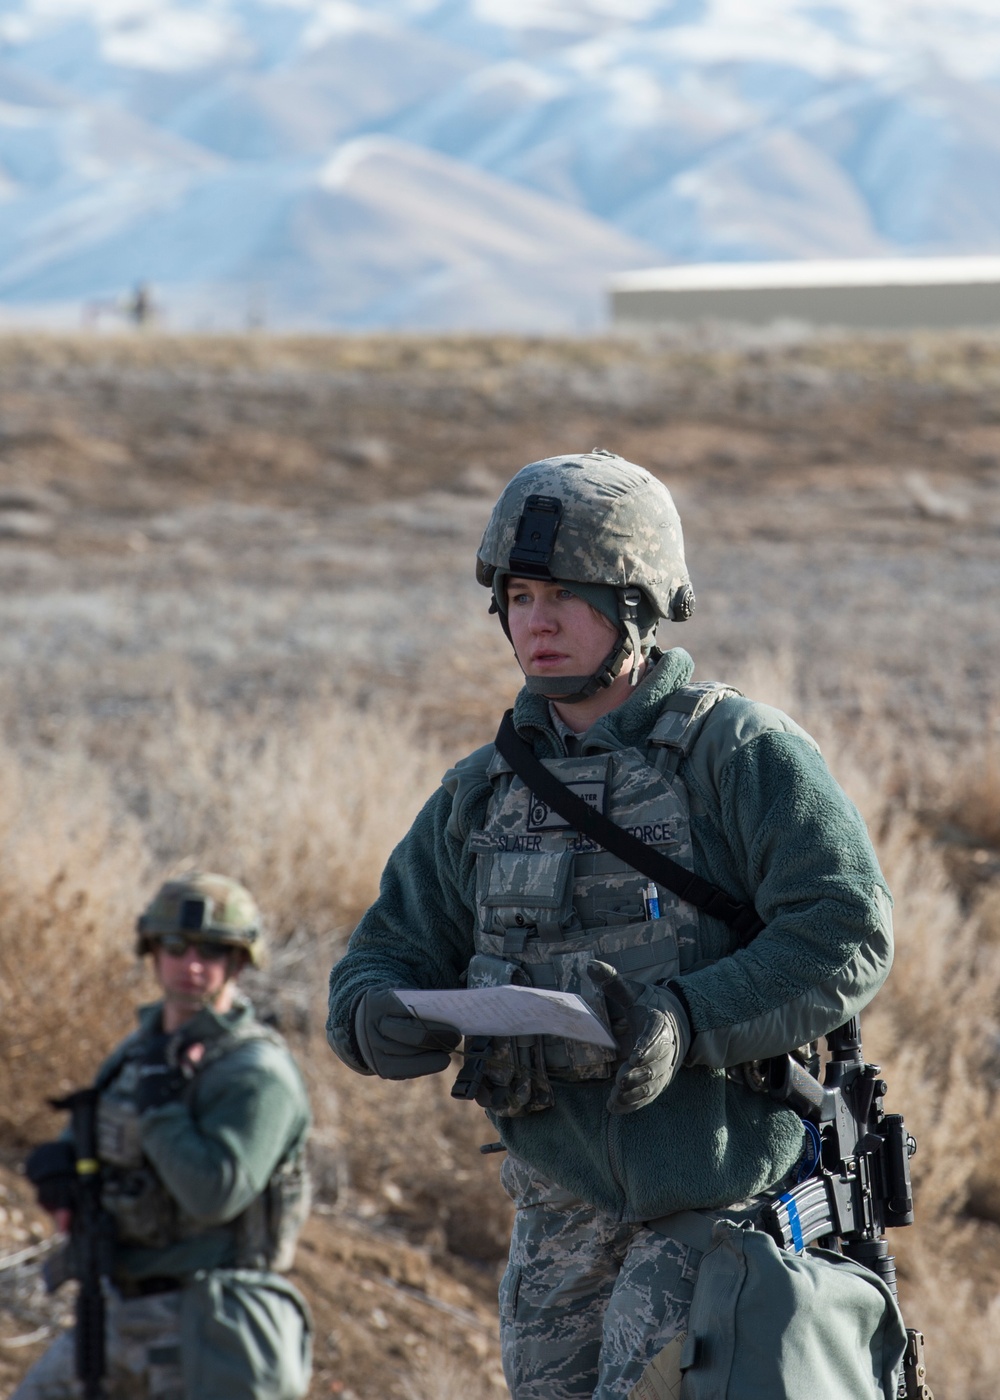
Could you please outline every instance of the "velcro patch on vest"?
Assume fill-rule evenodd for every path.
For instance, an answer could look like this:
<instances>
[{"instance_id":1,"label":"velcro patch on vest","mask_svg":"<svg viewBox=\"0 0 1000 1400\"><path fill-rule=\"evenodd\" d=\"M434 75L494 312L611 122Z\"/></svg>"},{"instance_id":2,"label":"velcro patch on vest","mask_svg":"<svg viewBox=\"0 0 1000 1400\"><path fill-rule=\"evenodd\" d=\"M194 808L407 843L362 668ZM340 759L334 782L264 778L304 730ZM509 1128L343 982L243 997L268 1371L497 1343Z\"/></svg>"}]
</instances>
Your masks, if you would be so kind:
<instances>
[{"instance_id":1,"label":"velcro patch on vest","mask_svg":"<svg viewBox=\"0 0 1000 1400\"><path fill-rule=\"evenodd\" d=\"M533 832L572 829L572 824L532 792L528 813L527 830ZM600 814L606 815L607 783L603 780L577 780L566 782L565 786Z\"/></svg>"}]
</instances>

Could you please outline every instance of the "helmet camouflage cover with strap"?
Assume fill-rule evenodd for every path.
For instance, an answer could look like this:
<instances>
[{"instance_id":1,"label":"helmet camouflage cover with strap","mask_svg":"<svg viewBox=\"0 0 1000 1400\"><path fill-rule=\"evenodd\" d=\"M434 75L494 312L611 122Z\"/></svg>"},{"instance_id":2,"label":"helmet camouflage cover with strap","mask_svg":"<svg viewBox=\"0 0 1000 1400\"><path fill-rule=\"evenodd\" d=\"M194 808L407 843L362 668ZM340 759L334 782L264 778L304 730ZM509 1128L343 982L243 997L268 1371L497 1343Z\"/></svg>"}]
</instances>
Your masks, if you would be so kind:
<instances>
[{"instance_id":1,"label":"helmet camouflage cover with strap","mask_svg":"<svg viewBox=\"0 0 1000 1400\"><path fill-rule=\"evenodd\" d=\"M527 465L510 480L493 510L477 554L477 581L493 589L494 603L508 636L506 581L510 576L562 582L617 624L618 634L614 647L598 671L589 677L525 678L528 689L569 703L577 702L612 684L628 657L632 657L631 682L636 683L641 654L649 650L659 618L682 622L692 615L695 600L685 561L680 519L668 489L645 469L600 448L589 453L551 457Z\"/></svg>"},{"instance_id":2,"label":"helmet camouflage cover with strap","mask_svg":"<svg viewBox=\"0 0 1000 1400\"><path fill-rule=\"evenodd\" d=\"M164 882L137 921L137 951L140 955L151 951L158 937L171 934L184 934L194 941L202 940L228 944L245 950L254 965L259 965L262 953L261 916L255 901L246 888L234 879L214 873L191 871Z\"/></svg>"}]
</instances>

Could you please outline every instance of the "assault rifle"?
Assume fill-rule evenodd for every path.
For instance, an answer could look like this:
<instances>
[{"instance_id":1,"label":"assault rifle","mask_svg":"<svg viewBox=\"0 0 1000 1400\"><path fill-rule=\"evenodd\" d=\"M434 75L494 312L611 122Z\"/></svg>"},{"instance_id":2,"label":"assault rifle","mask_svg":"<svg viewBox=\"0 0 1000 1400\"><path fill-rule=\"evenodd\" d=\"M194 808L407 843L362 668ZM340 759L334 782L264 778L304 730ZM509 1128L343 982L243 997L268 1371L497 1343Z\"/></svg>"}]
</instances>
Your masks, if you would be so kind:
<instances>
[{"instance_id":1,"label":"assault rifle","mask_svg":"<svg viewBox=\"0 0 1000 1400\"><path fill-rule=\"evenodd\" d=\"M818 1141L818 1160L813 1174L784 1193L766 1209L762 1224L782 1248L799 1250L814 1241L838 1251L874 1271L896 1295L896 1266L885 1237L885 1229L913 1224L914 1216L909 1160L917 1148L915 1139L906 1131L902 1115L885 1113L882 1104L888 1088L878 1066L864 1062L858 1018L826 1036L830 1056L822 1083L791 1054L760 1062L756 1087L798 1112ZM923 1335L907 1328L908 1343L898 1390L898 1400L934 1400L926 1381ZM818 1072L818 1054L811 1066Z\"/></svg>"},{"instance_id":2,"label":"assault rifle","mask_svg":"<svg viewBox=\"0 0 1000 1400\"><path fill-rule=\"evenodd\" d=\"M75 1175L71 1198L72 1213L70 1243L74 1277L79 1281L75 1320L75 1348L76 1374L82 1384L84 1400L102 1400L106 1393L103 1381L106 1369L106 1321L102 1278L110 1273L113 1244L113 1220L101 1205L100 1165L97 1156L96 1116L99 1093L96 1088L85 1088L53 1102L53 1107L70 1111L75 1155Z\"/></svg>"}]
</instances>

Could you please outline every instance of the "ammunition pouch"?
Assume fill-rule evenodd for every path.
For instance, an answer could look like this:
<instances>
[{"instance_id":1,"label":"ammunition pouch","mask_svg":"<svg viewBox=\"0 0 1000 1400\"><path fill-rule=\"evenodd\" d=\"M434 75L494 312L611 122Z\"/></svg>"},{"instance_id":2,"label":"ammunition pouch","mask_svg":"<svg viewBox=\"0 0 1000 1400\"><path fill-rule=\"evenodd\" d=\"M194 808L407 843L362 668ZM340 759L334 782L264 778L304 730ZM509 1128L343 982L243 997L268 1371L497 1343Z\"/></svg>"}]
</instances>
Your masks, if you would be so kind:
<instances>
[{"instance_id":1,"label":"ammunition pouch","mask_svg":"<svg viewBox=\"0 0 1000 1400\"><path fill-rule=\"evenodd\" d=\"M97 1134L98 1154L104 1166L102 1182L102 1205L115 1220L117 1238L120 1243L158 1249L174 1243L181 1233L178 1207L143 1154L141 1142L140 1116L133 1100L101 1094L97 1111Z\"/></svg>"},{"instance_id":2,"label":"ammunition pouch","mask_svg":"<svg viewBox=\"0 0 1000 1400\"><path fill-rule=\"evenodd\" d=\"M304 1148L279 1165L265 1189L235 1221L236 1237L236 1268L287 1272L293 1265L297 1239L308 1217L311 1201L311 1183Z\"/></svg>"},{"instance_id":3,"label":"ammunition pouch","mask_svg":"<svg viewBox=\"0 0 1000 1400\"><path fill-rule=\"evenodd\" d=\"M471 1037L466 1046L469 1057L452 1091L456 1097L469 1097L498 1117L514 1117L552 1107L554 1097L545 1064L543 1037L535 1034L515 1037ZM492 955L477 953L469 964L467 984L471 988L529 984L525 971L514 962Z\"/></svg>"},{"instance_id":4,"label":"ammunition pouch","mask_svg":"<svg viewBox=\"0 0 1000 1400\"><path fill-rule=\"evenodd\" d=\"M117 1241L121 1244L156 1249L166 1248L185 1235L195 1233L199 1228L192 1221L190 1229L183 1229L180 1210L149 1163L135 1169L109 1168L105 1169L102 1192L102 1204L115 1221Z\"/></svg>"}]
</instances>

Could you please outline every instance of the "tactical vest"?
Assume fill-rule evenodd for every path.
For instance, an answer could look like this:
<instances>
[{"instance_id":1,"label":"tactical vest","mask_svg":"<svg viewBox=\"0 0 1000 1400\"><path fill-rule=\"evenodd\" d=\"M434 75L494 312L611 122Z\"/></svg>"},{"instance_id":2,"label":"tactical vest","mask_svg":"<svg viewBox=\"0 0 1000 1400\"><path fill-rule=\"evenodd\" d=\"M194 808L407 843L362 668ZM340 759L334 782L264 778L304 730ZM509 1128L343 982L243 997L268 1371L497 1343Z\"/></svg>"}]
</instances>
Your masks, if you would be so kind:
<instances>
[{"instance_id":1,"label":"tactical vest","mask_svg":"<svg viewBox=\"0 0 1000 1400\"><path fill-rule=\"evenodd\" d=\"M142 1150L139 1115L135 1105L140 1060L145 1048L144 1039L137 1036L122 1047L122 1053L110 1063L96 1086L102 1090L97 1116L98 1156L102 1164L102 1203L114 1219L118 1244L163 1249L206 1231L205 1223L188 1215L170 1194ZM263 1192L225 1228L233 1233L235 1252L233 1267L283 1272L292 1266L297 1238L309 1213L311 1194L305 1142L295 1145L276 1168ZM207 1042L195 1076L181 1092L181 1102L191 1099L198 1075L248 1041L265 1040L286 1049L280 1034L251 1018L229 1032Z\"/></svg>"},{"instance_id":2,"label":"tactical vest","mask_svg":"<svg viewBox=\"0 0 1000 1400\"><path fill-rule=\"evenodd\" d=\"M699 963L697 910L661 886L651 889L649 879L568 826L564 819L535 797L496 750L485 773L493 786L484 827L470 835L469 846L476 859L475 953L468 970L468 987L514 984L578 993L608 1026L603 994L593 985L586 968L594 959L609 963L624 977L661 984ZM690 752L707 713L721 698L738 692L714 683L681 687L668 698L642 752L634 747L595 755L543 760L551 772L613 821L686 868L693 869L687 789L677 776L680 762ZM575 1081L609 1079L616 1068L615 1052L593 1044L550 1036L492 1039L487 1060L488 1107L503 1117L549 1108L553 1101L550 1078Z\"/></svg>"}]
</instances>

